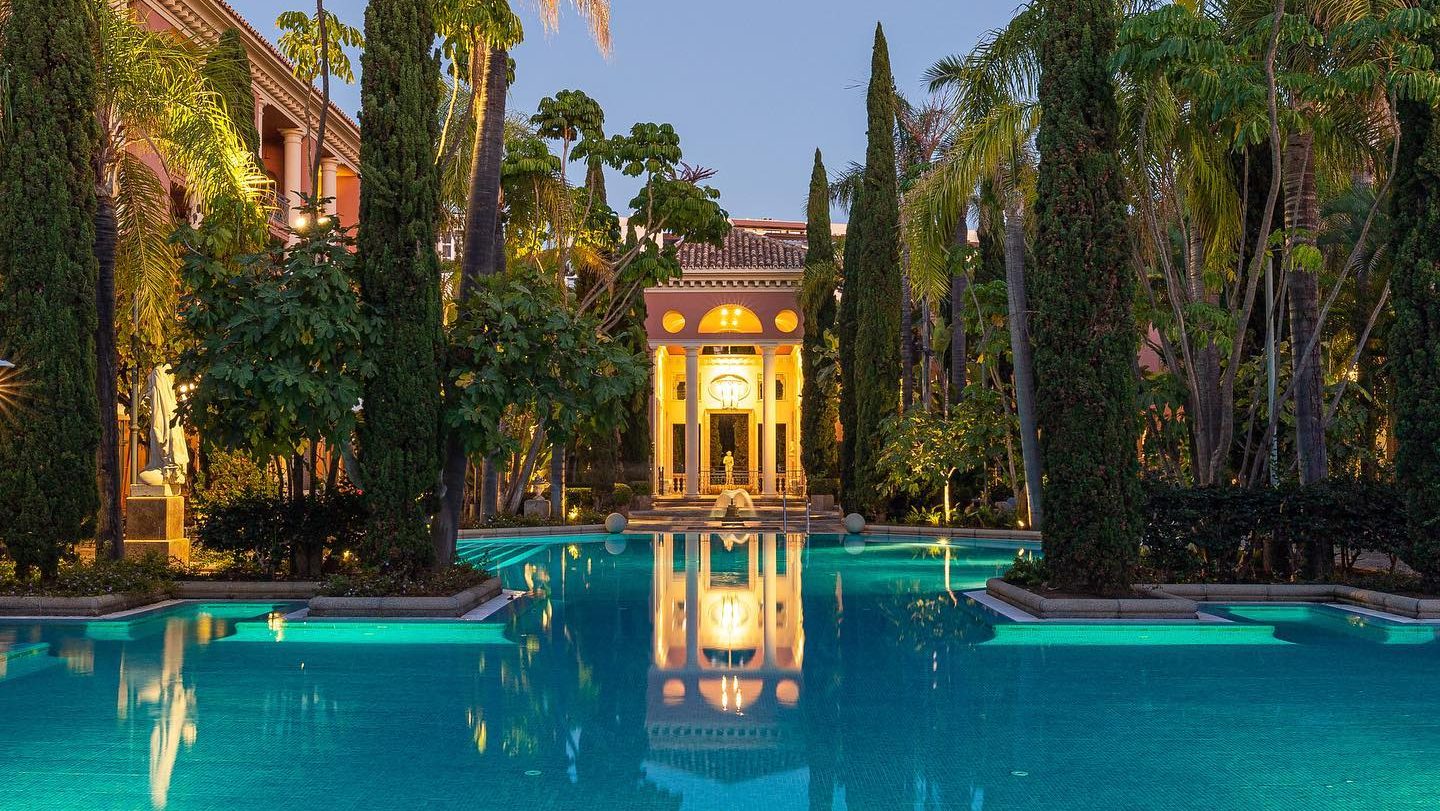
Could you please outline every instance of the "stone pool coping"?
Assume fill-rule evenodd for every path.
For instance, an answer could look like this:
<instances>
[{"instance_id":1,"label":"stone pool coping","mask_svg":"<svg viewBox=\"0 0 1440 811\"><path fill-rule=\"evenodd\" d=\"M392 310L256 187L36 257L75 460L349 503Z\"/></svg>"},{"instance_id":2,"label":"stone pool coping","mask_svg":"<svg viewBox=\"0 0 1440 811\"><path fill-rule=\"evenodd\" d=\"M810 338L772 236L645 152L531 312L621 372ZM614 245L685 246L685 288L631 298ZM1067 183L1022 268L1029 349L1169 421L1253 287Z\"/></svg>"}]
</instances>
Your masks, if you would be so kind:
<instances>
[{"instance_id":1,"label":"stone pool coping","mask_svg":"<svg viewBox=\"0 0 1440 811\"><path fill-rule=\"evenodd\" d=\"M308 600L316 595L322 584L317 581L232 581L182 580L178 582L173 596L180 599L207 600Z\"/></svg>"},{"instance_id":2,"label":"stone pool coping","mask_svg":"<svg viewBox=\"0 0 1440 811\"><path fill-rule=\"evenodd\" d=\"M407 597L348 597L316 596L309 599L309 618L459 618L499 595L503 589L500 579L493 577L480 584L451 596Z\"/></svg>"},{"instance_id":3,"label":"stone pool coping","mask_svg":"<svg viewBox=\"0 0 1440 811\"><path fill-rule=\"evenodd\" d=\"M1198 602L1293 602L1336 603L1367 608L1415 620L1440 620L1440 599L1421 599L1339 584L1151 584L1135 587L1160 596L1192 600Z\"/></svg>"},{"instance_id":4,"label":"stone pool coping","mask_svg":"<svg viewBox=\"0 0 1440 811\"><path fill-rule=\"evenodd\" d=\"M992 578L986 581L986 593L1043 620L1056 619L1141 619L1198 620L1197 600L1169 595L1158 595L1154 597L1118 598L1047 598L999 578Z\"/></svg>"},{"instance_id":5,"label":"stone pool coping","mask_svg":"<svg viewBox=\"0 0 1440 811\"><path fill-rule=\"evenodd\" d=\"M970 538L979 540L1004 541L1019 543L1041 543L1042 533L1033 531L1021 530L893 525L867 525L863 534L868 535L878 535L935 538Z\"/></svg>"}]
</instances>

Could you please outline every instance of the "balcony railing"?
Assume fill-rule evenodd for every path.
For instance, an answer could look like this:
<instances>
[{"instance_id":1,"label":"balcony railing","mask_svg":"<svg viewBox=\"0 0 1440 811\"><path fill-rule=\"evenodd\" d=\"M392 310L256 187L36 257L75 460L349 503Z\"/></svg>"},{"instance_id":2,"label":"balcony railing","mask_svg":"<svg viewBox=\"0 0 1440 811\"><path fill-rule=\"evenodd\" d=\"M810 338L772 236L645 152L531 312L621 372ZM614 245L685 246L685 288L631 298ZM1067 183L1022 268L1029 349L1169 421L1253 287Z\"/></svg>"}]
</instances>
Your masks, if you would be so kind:
<instances>
[{"instance_id":1,"label":"balcony railing","mask_svg":"<svg viewBox=\"0 0 1440 811\"><path fill-rule=\"evenodd\" d=\"M715 495L727 490L744 490L753 494L761 493L765 476L759 469L734 470L728 479L723 467L701 473L700 492L705 495ZM794 496L805 495L807 487L803 471L797 469L779 471L776 482L777 492L784 492ZM667 474L662 495L680 495L686 492L686 473L673 473Z\"/></svg>"}]
</instances>

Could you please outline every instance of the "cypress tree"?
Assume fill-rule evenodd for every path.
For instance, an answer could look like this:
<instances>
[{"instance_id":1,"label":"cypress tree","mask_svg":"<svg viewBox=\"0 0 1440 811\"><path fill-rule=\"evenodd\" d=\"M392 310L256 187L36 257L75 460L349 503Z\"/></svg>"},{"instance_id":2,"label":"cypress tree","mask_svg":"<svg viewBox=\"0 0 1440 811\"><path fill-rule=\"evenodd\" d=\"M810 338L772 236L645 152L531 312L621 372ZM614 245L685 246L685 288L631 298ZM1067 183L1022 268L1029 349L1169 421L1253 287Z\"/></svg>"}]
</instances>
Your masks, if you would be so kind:
<instances>
[{"instance_id":1,"label":"cypress tree","mask_svg":"<svg viewBox=\"0 0 1440 811\"><path fill-rule=\"evenodd\" d=\"M388 569L413 572L434 558L425 521L434 508L432 494L440 472L442 339L439 261L435 251L438 212L438 179L432 152L438 136L439 70L431 50L436 32L430 0L372 0L366 9L361 102L361 172L363 180L357 249L362 298L383 320L372 354L376 372L366 385L360 438L363 485L370 516L365 550L368 563Z\"/></svg>"},{"instance_id":2,"label":"cypress tree","mask_svg":"<svg viewBox=\"0 0 1440 811\"><path fill-rule=\"evenodd\" d=\"M900 324L899 211L895 137L896 101L886 42L881 26L877 24L872 61L872 74L867 94L868 140L862 187L853 211L846 249L846 295L849 311L842 305L842 346L848 334L852 346L841 359L850 366L841 379L850 393L842 398L841 413L845 431L844 490L847 508L873 513L881 506L875 461L879 452L881 422L898 410L900 366L898 338Z\"/></svg>"},{"instance_id":3,"label":"cypress tree","mask_svg":"<svg viewBox=\"0 0 1440 811\"><path fill-rule=\"evenodd\" d=\"M1127 587L1138 557L1140 525L1138 506L1136 332L1132 308L1133 286L1126 247L1126 215L1117 150L1117 107L1108 60L1113 50L1119 16L1113 0L1050 0L1042 5L1039 100L1043 111L1038 139L1041 161L1038 181L1036 267L1031 276L1038 420L1047 479L1043 495L1047 515L1043 548L1056 585L1110 593Z\"/></svg>"},{"instance_id":4,"label":"cypress tree","mask_svg":"<svg viewBox=\"0 0 1440 811\"><path fill-rule=\"evenodd\" d=\"M1395 430L1397 440L1396 477L1404 490L1413 550L1406 560L1432 582L1440 579L1440 458L1440 299L1435 292L1440 286L1440 243L1434 236L1440 229L1440 125L1430 103L1404 100L1397 106L1401 125L1399 162L1393 184L1391 207L1396 258L1390 276L1395 317L1390 334L1389 348L1396 377Z\"/></svg>"},{"instance_id":5,"label":"cypress tree","mask_svg":"<svg viewBox=\"0 0 1440 811\"><path fill-rule=\"evenodd\" d=\"M224 101L229 117L242 141L252 154L258 152L260 139L254 116L255 105L253 93L251 65L239 31L231 27L222 33L207 55L202 74Z\"/></svg>"},{"instance_id":6,"label":"cypress tree","mask_svg":"<svg viewBox=\"0 0 1440 811\"><path fill-rule=\"evenodd\" d=\"M802 465L813 487L818 480L830 480L836 477L838 461L835 428L837 419L836 382L824 353L826 333L834 329L837 315L835 257L831 229L828 181L820 150L816 149L807 208L807 234L808 246L801 302L805 320L802 353L804 367L800 432Z\"/></svg>"},{"instance_id":7,"label":"cypress tree","mask_svg":"<svg viewBox=\"0 0 1440 811\"><path fill-rule=\"evenodd\" d=\"M4 134L0 141L0 321L0 354L15 363L18 383L0 388L0 548L7 549L22 576L36 570L53 577L65 548L92 530L99 503L96 458L101 428L96 389L97 263L94 251L96 200L92 161L100 139L96 124L97 82L92 50L96 31L85 0L12 0L4 38L3 62L6 69Z\"/></svg>"}]
</instances>

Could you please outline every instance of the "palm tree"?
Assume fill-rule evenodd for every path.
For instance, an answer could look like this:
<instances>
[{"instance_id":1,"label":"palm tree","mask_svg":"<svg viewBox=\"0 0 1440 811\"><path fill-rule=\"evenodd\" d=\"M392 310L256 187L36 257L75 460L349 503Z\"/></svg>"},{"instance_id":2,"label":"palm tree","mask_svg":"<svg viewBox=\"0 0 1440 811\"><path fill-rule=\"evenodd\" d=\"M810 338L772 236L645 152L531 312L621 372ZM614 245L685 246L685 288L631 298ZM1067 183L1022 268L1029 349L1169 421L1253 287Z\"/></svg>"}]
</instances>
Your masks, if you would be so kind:
<instances>
[{"instance_id":1,"label":"palm tree","mask_svg":"<svg viewBox=\"0 0 1440 811\"><path fill-rule=\"evenodd\" d=\"M522 25L506 0L440 0L435 18L451 64L453 92L458 92L462 79L459 64L467 65L463 80L471 88L470 115L474 122L469 178L469 194L465 208L459 292L462 302L473 290L480 277L496 272L504 250L499 216L501 168L504 145L506 93L510 74L508 50L523 38ZM446 565L452 557L463 500L467 462L459 441L451 436L446 442L443 478L444 504L431 529L439 564ZM603 53L610 53L609 0L572 0L576 8L590 24L591 35ZM495 461L488 459L482 489L482 512L493 514L498 485ZM559 0L537 0L545 27L554 27L558 19Z\"/></svg>"},{"instance_id":2,"label":"palm tree","mask_svg":"<svg viewBox=\"0 0 1440 811\"><path fill-rule=\"evenodd\" d=\"M129 306L132 368L138 369L144 353L153 359L174 319L179 262L169 238L174 228L170 190L142 156L147 149L158 155L168 172L183 180L188 199L201 208L221 196L248 202L256 218L261 215L255 203L268 182L232 122L223 99L204 74L204 51L174 34L147 30L127 7L93 0L93 11L98 21L97 63L101 141L94 163L97 200L95 251L100 265L97 287L97 379L102 421L99 540L115 557L121 555L119 439L115 417L118 399L117 300Z\"/></svg>"},{"instance_id":3,"label":"palm tree","mask_svg":"<svg viewBox=\"0 0 1440 811\"><path fill-rule=\"evenodd\" d=\"M1039 14L1032 6L1021 10L1006 29L993 32L967 56L942 59L926 72L932 90L950 89L956 93L959 133L938 167L913 199L918 223L941 226L916 236L932 265L948 253L953 234L980 178L989 178L1002 199L1004 215L1005 260L1016 408L1019 416L1027 511L1031 527L1042 527L1041 485L1043 472L1035 413L1035 389L1025 283L1027 201L1033 198L1036 155L1032 144L1040 117L1035 95L1037 72L1034 45Z\"/></svg>"},{"instance_id":4,"label":"palm tree","mask_svg":"<svg viewBox=\"0 0 1440 811\"><path fill-rule=\"evenodd\" d=\"M347 47L363 47L363 31L344 23L333 13L325 10L323 0L316 0L316 10L313 16L297 11L282 12L276 19L276 26L283 32L276 43L282 52L292 63L294 75L309 85L319 78L322 84L319 114L315 126L315 143L311 173L312 179L319 176L330 106L330 80L332 75L349 85L356 81L349 57L343 49ZM310 107L311 97L306 94L304 115L307 131L311 123Z\"/></svg>"}]
</instances>

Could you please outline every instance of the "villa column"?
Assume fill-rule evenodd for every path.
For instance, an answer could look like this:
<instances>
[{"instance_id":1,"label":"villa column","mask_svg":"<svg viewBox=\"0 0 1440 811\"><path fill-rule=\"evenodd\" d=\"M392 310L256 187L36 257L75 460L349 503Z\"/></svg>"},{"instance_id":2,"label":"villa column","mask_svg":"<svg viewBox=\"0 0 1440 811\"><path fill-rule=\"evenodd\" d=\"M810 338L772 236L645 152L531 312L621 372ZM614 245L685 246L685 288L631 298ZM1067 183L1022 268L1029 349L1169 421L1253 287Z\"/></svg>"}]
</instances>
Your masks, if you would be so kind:
<instances>
[{"instance_id":1,"label":"villa column","mask_svg":"<svg viewBox=\"0 0 1440 811\"><path fill-rule=\"evenodd\" d=\"M300 196L302 188L303 169L302 144L303 130L292 128L281 130L284 139L283 156L283 168L284 180L282 193L286 195L289 210L286 221L293 227L299 222L302 203Z\"/></svg>"},{"instance_id":2,"label":"villa column","mask_svg":"<svg viewBox=\"0 0 1440 811\"><path fill-rule=\"evenodd\" d=\"M698 496L700 491L700 455L699 394L700 387L699 370L699 347L691 346L685 348L686 358L686 496Z\"/></svg>"},{"instance_id":3,"label":"villa column","mask_svg":"<svg viewBox=\"0 0 1440 811\"><path fill-rule=\"evenodd\" d=\"M657 496L664 494L668 489L660 473L666 463L665 445L664 441L666 429L664 369L661 356L665 351L663 347L652 350L652 391L651 416L653 453L652 458L652 493Z\"/></svg>"},{"instance_id":4,"label":"villa column","mask_svg":"<svg viewBox=\"0 0 1440 811\"><path fill-rule=\"evenodd\" d=\"M321 160L321 198L327 198L324 208L328 216L334 217L337 213L337 179L338 161L333 158L326 158Z\"/></svg>"},{"instance_id":5,"label":"villa column","mask_svg":"<svg viewBox=\"0 0 1440 811\"><path fill-rule=\"evenodd\" d=\"M776 436L775 371L776 347L766 345L762 350L762 385L761 400L763 407L764 436L763 443L763 485L762 494L774 496L777 492L776 480Z\"/></svg>"}]
</instances>

